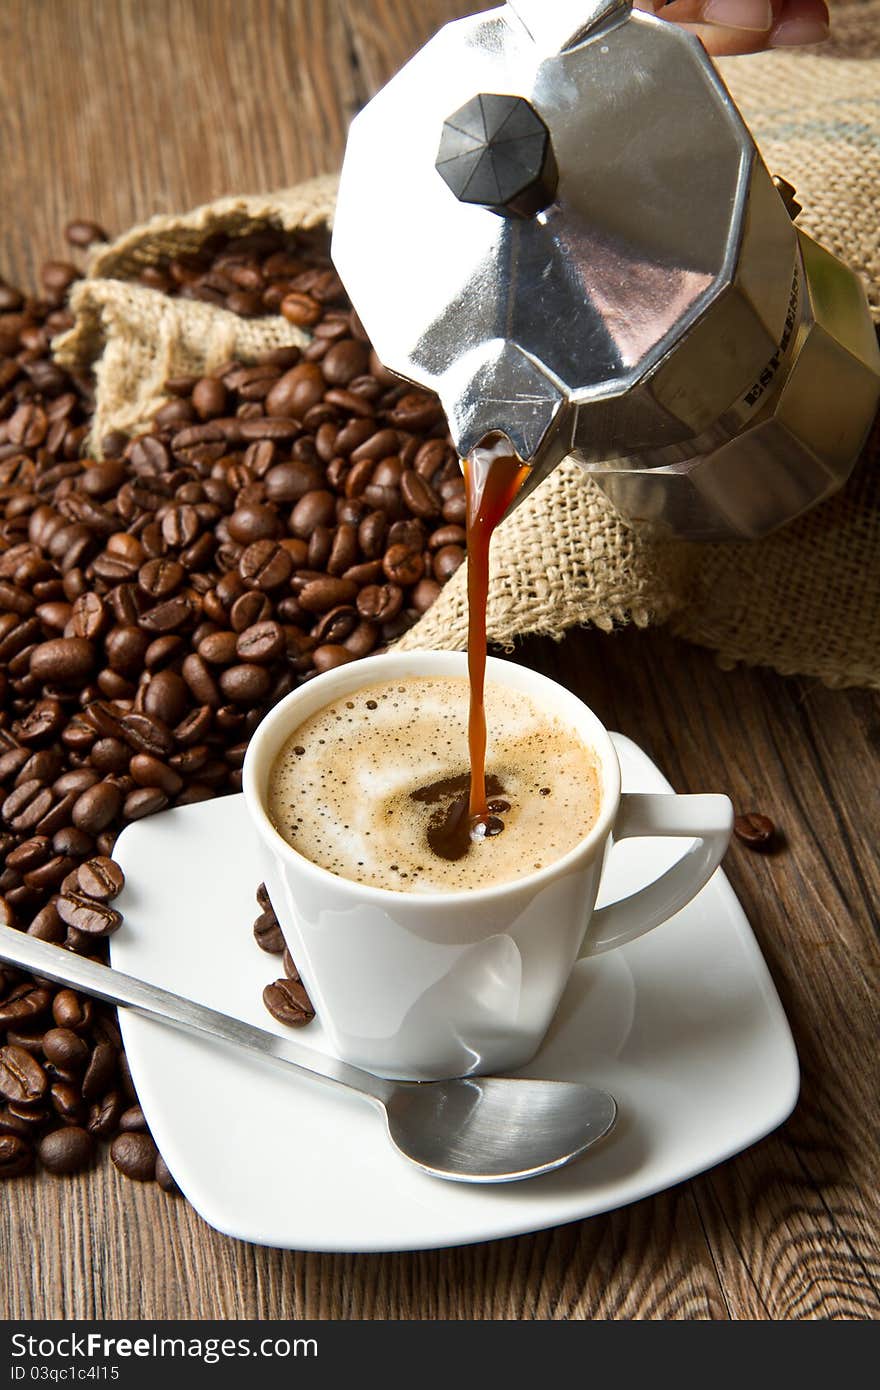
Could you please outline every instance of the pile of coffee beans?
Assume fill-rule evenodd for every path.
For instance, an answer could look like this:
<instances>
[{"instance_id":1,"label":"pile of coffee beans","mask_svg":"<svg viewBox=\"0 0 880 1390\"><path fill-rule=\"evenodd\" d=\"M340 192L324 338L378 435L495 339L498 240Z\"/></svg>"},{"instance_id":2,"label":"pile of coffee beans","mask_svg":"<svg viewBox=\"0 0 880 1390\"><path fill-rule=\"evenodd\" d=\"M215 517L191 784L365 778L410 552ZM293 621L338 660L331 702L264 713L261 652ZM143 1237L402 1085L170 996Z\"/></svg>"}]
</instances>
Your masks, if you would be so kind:
<instances>
[{"instance_id":1,"label":"pile of coffee beans","mask_svg":"<svg viewBox=\"0 0 880 1390\"><path fill-rule=\"evenodd\" d=\"M269 231L210 245L189 278L168 272L181 294L222 270L244 292L242 267L260 270L271 313L291 299L313 339L305 349L276 349L258 363L225 362L209 376L172 379L151 431L131 440L116 433L101 441L100 459L83 455L93 406L91 380L65 372L51 357L50 339L71 323L63 300L78 271L65 260L44 266L39 300L0 282L0 911L4 923L99 960L122 918L111 904L123 882L111 851L122 826L147 814L238 790L248 737L271 704L312 675L384 648L424 613L464 558L464 485L438 400L391 377L379 364L318 242ZM91 1163L96 1139L111 1141L111 1159L128 1176L169 1181L151 1140L131 1109L135 1102L113 1017L88 1001L2 967L0 971L0 1175L24 1172L36 1158L56 1173ZM275 1017L299 1025L313 1013L290 958L283 978L266 989L266 1004ZM93 223L75 222L67 230L77 248L105 235Z\"/></svg>"},{"instance_id":2,"label":"pile of coffee beans","mask_svg":"<svg viewBox=\"0 0 880 1390\"><path fill-rule=\"evenodd\" d=\"M53 986L0 965L0 1031L5 1039L0 1049L0 1178L17 1176L32 1170L36 1159L53 1174L68 1175L93 1165L101 1141L109 1142L112 1161L125 1176L141 1181L157 1180L168 1192L177 1190L149 1132L133 1088L115 1019L111 1010L67 988Z\"/></svg>"},{"instance_id":3,"label":"pile of coffee beans","mask_svg":"<svg viewBox=\"0 0 880 1390\"><path fill-rule=\"evenodd\" d=\"M264 227L246 234L217 233L206 238L195 252L162 257L139 271L137 281L166 295L205 302L247 318L281 314L289 321L311 333L322 323L329 290L335 294L338 281L329 262L329 234L324 227L295 232Z\"/></svg>"}]
</instances>

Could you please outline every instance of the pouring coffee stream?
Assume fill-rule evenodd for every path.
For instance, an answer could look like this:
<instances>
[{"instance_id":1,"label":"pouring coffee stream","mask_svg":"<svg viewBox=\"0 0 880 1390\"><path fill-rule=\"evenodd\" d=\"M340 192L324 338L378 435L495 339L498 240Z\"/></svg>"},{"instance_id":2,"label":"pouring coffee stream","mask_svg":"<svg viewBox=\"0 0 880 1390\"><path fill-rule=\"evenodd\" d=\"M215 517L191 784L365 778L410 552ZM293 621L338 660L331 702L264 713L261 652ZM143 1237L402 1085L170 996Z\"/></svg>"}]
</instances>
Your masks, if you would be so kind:
<instances>
[{"instance_id":1,"label":"pouring coffee stream","mask_svg":"<svg viewBox=\"0 0 880 1390\"><path fill-rule=\"evenodd\" d=\"M487 611L489 580L489 554L493 533L525 483L530 470L511 450L510 442L504 434L496 431L472 450L464 464L467 504L468 665L470 679L469 744L470 766L469 825L471 837L491 836L503 829L503 824L493 812L487 796L486 765L487 734L484 695L487 642Z\"/></svg>"},{"instance_id":2,"label":"pouring coffee stream","mask_svg":"<svg viewBox=\"0 0 880 1390\"><path fill-rule=\"evenodd\" d=\"M487 650L487 609L489 585L489 559L492 536L528 478L530 467L517 457L506 434L494 430L462 462L466 487L467 515L468 668L470 687L468 728L469 778L444 779L410 793L415 800L444 806L428 827L427 838L430 851L447 860L458 860L468 852L473 842L494 837L505 829L502 816L511 806L504 798L505 788L497 777L486 777L487 729L485 707L485 677Z\"/></svg>"}]
</instances>

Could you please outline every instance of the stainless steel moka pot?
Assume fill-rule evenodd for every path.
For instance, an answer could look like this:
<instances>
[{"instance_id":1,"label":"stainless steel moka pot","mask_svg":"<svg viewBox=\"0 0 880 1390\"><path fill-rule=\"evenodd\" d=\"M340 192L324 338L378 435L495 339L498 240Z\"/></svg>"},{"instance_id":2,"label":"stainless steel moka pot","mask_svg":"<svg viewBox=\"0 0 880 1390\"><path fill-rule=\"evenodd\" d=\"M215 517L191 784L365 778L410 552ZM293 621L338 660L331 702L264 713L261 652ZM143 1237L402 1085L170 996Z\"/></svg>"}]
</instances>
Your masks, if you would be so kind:
<instances>
[{"instance_id":1,"label":"stainless steel moka pot","mask_svg":"<svg viewBox=\"0 0 880 1390\"><path fill-rule=\"evenodd\" d=\"M852 470L880 397L880 355L861 285L848 267L793 225L794 189L770 176L723 82L698 39L619 0L509 0L504 6L446 25L353 120L341 177L332 248L334 262L382 362L403 377L439 393L462 457L492 431L503 431L531 470L527 492L569 454L586 468L625 517L656 522L689 540L758 537L787 522L838 488Z\"/></svg>"}]
</instances>

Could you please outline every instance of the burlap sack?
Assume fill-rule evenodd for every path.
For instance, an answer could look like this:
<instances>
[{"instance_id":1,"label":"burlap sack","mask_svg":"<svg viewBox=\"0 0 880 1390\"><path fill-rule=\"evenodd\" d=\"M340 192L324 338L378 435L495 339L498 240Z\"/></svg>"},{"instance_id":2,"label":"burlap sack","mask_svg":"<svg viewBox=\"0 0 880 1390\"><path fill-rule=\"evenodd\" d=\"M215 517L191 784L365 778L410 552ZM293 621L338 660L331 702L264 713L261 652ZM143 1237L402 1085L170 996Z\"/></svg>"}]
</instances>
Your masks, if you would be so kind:
<instances>
[{"instance_id":1,"label":"burlap sack","mask_svg":"<svg viewBox=\"0 0 880 1390\"><path fill-rule=\"evenodd\" d=\"M765 541L723 546L685 546L624 525L600 492L573 464L565 463L501 526L494 542L488 617L490 639L505 644L528 631L560 637L569 626L589 622L609 630L615 623L671 620L678 633L716 650L721 661L772 665L784 673L814 674L830 684L880 686L880 437L876 434L852 480L838 496ZM250 361L274 345L302 342L301 332L278 317L249 321L202 304L172 299L121 279L166 255L194 249L213 230L241 231L267 223L291 229L331 223L335 182L328 177L273 195L225 199L180 217L158 217L98 251L72 299L77 325L55 344L60 360L71 366L94 365L98 384L93 449L109 428L143 429L164 399L163 382L171 375L207 370L234 355ZM771 169L792 181L804 206L800 224L863 274L875 314L880 320L880 246L875 202L880 170L880 0L856 1L835 12L835 40L820 49L725 60L719 65ZM401 642L408 647L464 647L466 638L465 575L459 570L432 608Z\"/></svg>"}]
</instances>

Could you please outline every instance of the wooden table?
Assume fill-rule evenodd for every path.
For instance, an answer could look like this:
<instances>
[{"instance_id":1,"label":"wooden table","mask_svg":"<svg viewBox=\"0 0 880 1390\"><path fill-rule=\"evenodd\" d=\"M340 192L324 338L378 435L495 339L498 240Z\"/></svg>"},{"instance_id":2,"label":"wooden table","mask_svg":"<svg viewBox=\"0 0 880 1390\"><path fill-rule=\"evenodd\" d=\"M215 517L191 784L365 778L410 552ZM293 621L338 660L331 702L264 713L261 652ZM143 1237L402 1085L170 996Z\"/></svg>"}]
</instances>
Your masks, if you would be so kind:
<instances>
[{"instance_id":1,"label":"wooden table","mask_svg":"<svg viewBox=\"0 0 880 1390\"><path fill-rule=\"evenodd\" d=\"M6 1185L0 1206L0 1314L4 1317L304 1317L357 1319L816 1318L874 1319L880 1310L876 1197L878 1176L876 1071L878 952L877 786L880 775L880 706L872 693L832 691L765 671L720 672L709 654L654 631L574 632L561 644L527 641L517 655L584 695L608 725L632 736L653 755L679 790L727 789L740 809L764 809L785 828L785 848L765 857L734 844L725 865L764 951L794 1030L803 1069L802 1098L787 1125L740 1156L677 1188L617 1212L535 1235L456 1249L384 1256L330 1256L283 1252L237 1243L209 1229L185 1202L123 1180L107 1161L99 1173L60 1181L45 1174ZM466 0L61 0L5 0L0 10L3 93L0 110L0 274L33 285L41 260L64 252L61 228L74 215L95 217L114 233L154 212L182 209L227 192L277 187L338 165L351 113L441 22L470 8Z\"/></svg>"}]
</instances>

